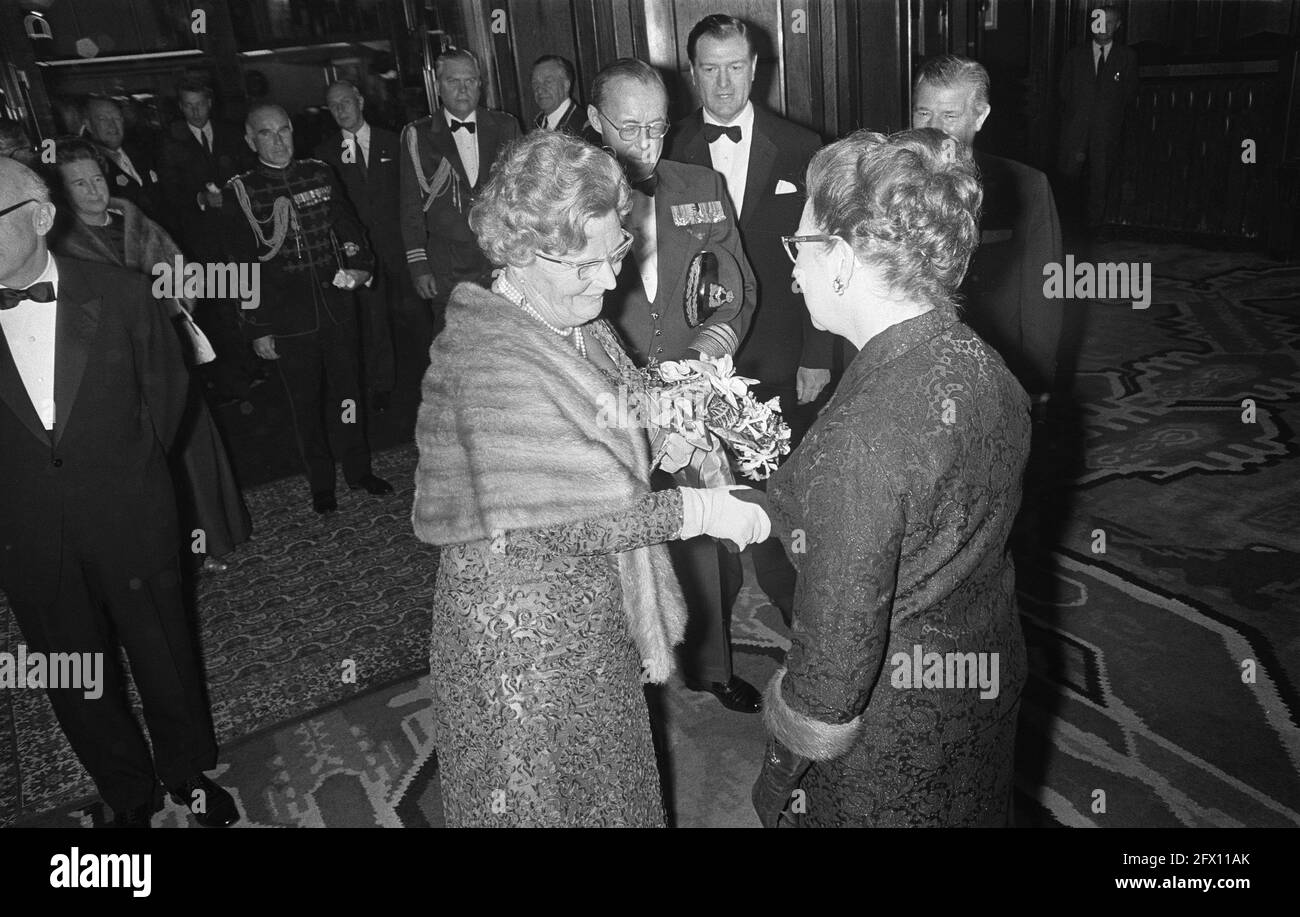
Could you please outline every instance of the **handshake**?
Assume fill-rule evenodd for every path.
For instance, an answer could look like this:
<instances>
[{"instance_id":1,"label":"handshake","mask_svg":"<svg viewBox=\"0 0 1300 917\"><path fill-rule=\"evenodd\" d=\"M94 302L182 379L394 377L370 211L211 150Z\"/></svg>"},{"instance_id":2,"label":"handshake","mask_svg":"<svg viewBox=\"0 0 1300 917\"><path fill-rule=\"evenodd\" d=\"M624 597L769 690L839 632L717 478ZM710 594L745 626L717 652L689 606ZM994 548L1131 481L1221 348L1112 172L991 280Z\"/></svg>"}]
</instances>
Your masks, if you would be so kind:
<instances>
[{"instance_id":1,"label":"handshake","mask_svg":"<svg viewBox=\"0 0 1300 917\"><path fill-rule=\"evenodd\" d=\"M771 523L765 508L765 495L749 487L733 485L724 487L698 488L682 487L683 523L679 537L684 540L704 534L734 544L737 550L742 550L751 544L766 540L771 532Z\"/></svg>"}]
</instances>

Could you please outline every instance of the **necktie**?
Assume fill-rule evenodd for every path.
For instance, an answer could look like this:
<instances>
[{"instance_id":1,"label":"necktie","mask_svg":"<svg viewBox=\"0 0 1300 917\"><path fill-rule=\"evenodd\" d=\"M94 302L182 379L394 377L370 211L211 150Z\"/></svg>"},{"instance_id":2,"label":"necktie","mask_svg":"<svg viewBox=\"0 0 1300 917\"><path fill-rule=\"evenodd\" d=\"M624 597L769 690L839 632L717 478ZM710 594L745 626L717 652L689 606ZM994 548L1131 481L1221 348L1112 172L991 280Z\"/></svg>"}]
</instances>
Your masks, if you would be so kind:
<instances>
[{"instance_id":1,"label":"necktie","mask_svg":"<svg viewBox=\"0 0 1300 917\"><path fill-rule=\"evenodd\" d=\"M16 307L20 302L27 300L43 303L52 302L55 298L55 290L52 282L47 281L38 283L26 289L0 289L0 309L8 309Z\"/></svg>"},{"instance_id":2,"label":"necktie","mask_svg":"<svg viewBox=\"0 0 1300 917\"><path fill-rule=\"evenodd\" d=\"M476 122L462 122L453 119L451 122L451 129L453 133L463 128L470 134L475 134L476 130Z\"/></svg>"},{"instance_id":3,"label":"necktie","mask_svg":"<svg viewBox=\"0 0 1300 917\"><path fill-rule=\"evenodd\" d=\"M736 125L725 127L715 124L705 123L703 126L703 131L706 141L711 144L715 142L721 137L725 135L734 143L740 143L742 136L742 132L740 127Z\"/></svg>"},{"instance_id":4,"label":"necktie","mask_svg":"<svg viewBox=\"0 0 1300 917\"><path fill-rule=\"evenodd\" d=\"M1100 50L1097 64L1096 77L1100 80L1106 61L1106 49L1103 45Z\"/></svg>"},{"instance_id":5,"label":"necktie","mask_svg":"<svg viewBox=\"0 0 1300 917\"><path fill-rule=\"evenodd\" d=\"M654 197L658 181L657 171L647 177L631 183L632 190L639 191L649 197Z\"/></svg>"},{"instance_id":6,"label":"necktie","mask_svg":"<svg viewBox=\"0 0 1300 917\"><path fill-rule=\"evenodd\" d=\"M547 117L545 113L539 113L536 119L536 127L540 129L541 128L545 127Z\"/></svg>"},{"instance_id":7,"label":"necktie","mask_svg":"<svg viewBox=\"0 0 1300 917\"><path fill-rule=\"evenodd\" d=\"M206 131L201 131L200 135L203 147L206 153L211 154L212 150L210 142Z\"/></svg>"}]
</instances>

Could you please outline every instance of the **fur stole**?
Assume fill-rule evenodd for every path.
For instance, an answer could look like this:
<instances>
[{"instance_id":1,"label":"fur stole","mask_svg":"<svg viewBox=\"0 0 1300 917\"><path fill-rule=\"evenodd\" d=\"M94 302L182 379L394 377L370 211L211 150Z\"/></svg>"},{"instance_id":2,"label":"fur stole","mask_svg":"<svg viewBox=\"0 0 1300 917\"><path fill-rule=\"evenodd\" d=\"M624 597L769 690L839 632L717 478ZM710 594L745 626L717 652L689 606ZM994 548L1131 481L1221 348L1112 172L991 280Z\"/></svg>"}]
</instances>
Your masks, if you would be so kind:
<instances>
[{"instance_id":1,"label":"fur stole","mask_svg":"<svg viewBox=\"0 0 1300 917\"><path fill-rule=\"evenodd\" d=\"M179 247L158 224L146 216L138 206L124 199L114 197L109 200L109 209L123 215L124 253L112 251L99 235L88 228L73 213L58 246L60 254L74 259L120 266L152 276L154 264L164 263L171 267L177 255L181 254ZM169 315L175 316L182 309L192 314L195 304L193 298L167 299Z\"/></svg>"},{"instance_id":2,"label":"fur stole","mask_svg":"<svg viewBox=\"0 0 1300 917\"><path fill-rule=\"evenodd\" d=\"M649 490L650 462L647 434L639 428L598 427L603 395L616 398L615 384L573 348L509 301L474 284L457 285L447 306L445 330L433 342L416 429L419 460L412 517L415 532L422 541L442 545L479 541L505 530L554 527L623 511ZM686 608L665 545L656 544L617 554L625 613L650 681L662 684L672 671L672 647L683 640ZM627 365L612 331L603 325L595 330Z\"/></svg>"}]
</instances>

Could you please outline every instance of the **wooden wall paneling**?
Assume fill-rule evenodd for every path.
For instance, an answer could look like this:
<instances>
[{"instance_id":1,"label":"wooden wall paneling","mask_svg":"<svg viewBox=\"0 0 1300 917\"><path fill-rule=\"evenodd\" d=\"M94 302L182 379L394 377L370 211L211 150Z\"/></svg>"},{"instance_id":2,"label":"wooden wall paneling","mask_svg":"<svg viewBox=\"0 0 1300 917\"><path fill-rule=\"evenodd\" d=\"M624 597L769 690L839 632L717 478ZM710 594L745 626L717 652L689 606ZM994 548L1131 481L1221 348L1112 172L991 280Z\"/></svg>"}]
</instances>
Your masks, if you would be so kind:
<instances>
[{"instance_id":1,"label":"wooden wall paneling","mask_svg":"<svg viewBox=\"0 0 1300 917\"><path fill-rule=\"evenodd\" d=\"M781 29L780 33L779 54L783 64L783 109L785 117L818 133L823 133L824 74L821 46L822 35L819 6L806 0L784 0L777 6Z\"/></svg>"},{"instance_id":2,"label":"wooden wall paneling","mask_svg":"<svg viewBox=\"0 0 1300 917\"><path fill-rule=\"evenodd\" d=\"M599 48L612 47L614 43L612 18L607 15L602 16L599 11L609 12L608 4L597 0L573 0L573 17L575 48L574 64L577 71L577 83L574 93L584 105L590 100L592 83L600 67Z\"/></svg>"},{"instance_id":3,"label":"wooden wall paneling","mask_svg":"<svg viewBox=\"0 0 1300 917\"><path fill-rule=\"evenodd\" d=\"M841 137L853 131L860 123L858 88L861 80L861 65L858 50L859 8L856 0L836 0L835 56L839 63L837 78L838 106L838 116L827 139Z\"/></svg>"},{"instance_id":4,"label":"wooden wall paneling","mask_svg":"<svg viewBox=\"0 0 1300 917\"><path fill-rule=\"evenodd\" d=\"M548 54L556 54L576 63L578 55L575 42L576 10L569 0L511 0L509 22L514 54L514 68L517 74L518 110L521 116L521 127L527 129L534 123L538 110L532 98L531 79L532 66L538 57Z\"/></svg>"},{"instance_id":5,"label":"wooden wall paneling","mask_svg":"<svg viewBox=\"0 0 1300 917\"><path fill-rule=\"evenodd\" d=\"M825 82L816 83L813 90L814 99L820 93L820 105L813 110L818 114L814 129L824 138L835 136L838 122L838 104L840 56L837 52L837 37L835 29L835 12L833 0L819 0L815 5L810 2L810 8L815 10L820 40L813 43L813 60L816 64L811 70L811 77L815 82L820 74Z\"/></svg>"}]
</instances>

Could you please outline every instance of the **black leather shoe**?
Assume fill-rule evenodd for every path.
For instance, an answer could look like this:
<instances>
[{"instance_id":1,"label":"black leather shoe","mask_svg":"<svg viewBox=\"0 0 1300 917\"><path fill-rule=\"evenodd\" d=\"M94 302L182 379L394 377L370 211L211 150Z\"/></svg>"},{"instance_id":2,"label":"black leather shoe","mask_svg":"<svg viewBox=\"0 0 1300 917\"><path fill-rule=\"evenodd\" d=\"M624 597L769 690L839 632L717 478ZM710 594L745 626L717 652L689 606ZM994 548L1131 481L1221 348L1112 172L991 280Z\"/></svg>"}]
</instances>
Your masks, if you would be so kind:
<instances>
[{"instance_id":1,"label":"black leather shoe","mask_svg":"<svg viewBox=\"0 0 1300 917\"><path fill-rule=\"evenodd\" d=\"M110 825L114 828L151 828L151 820L154 808L151 803L147 803L121 812L115 812L115 819Z\"/></svg>"},{"instance_id":2,"label":"black leather shoe","mask_svg":"<svg viewBox=\"0 0 1300 917\"><path fill-rule=\"evenodd\" d=\"M338 507L336 498L334 492L330 491L313 492L312 499L312 505L315 512L322 515L334 512Z\"/></svg>"},{"instance_id":3,"label":"black leather shoe","mask_svg":"<svg viewBox=\"0 0 1300 917\"><path fill-rule=\"evenodd\" d=\"M167 788L171 799L179 805L187 807L200 825L207 827L227 827L241 820L238 809L230 793L199 772L179 786Z\"/></svg>"},{"instance_id":4,"label":"black leather shoe","mask_svg":"<svg viewBox=\"0 0 1300 917\"><path fill-rule=\"evenodd\" d=\"M385 495L394 493L394 489L389 482L372 474L369 474L355 482L348 483L351 490L363 489L372 495Z\"/></svg>"},{"instance_id":5,"label":"black leather shoe","mask_svg":"<svg viewBox=\"0 0 1300 917\"><path fill-rule=\"evenodd\" d=\"M694 691L706 691L715 695L725 707L736 712L749 713L760 712L762 699L760 692L747 682L733 675L728 682L703 685L688 682L687 687Z\"/></svg>"}]
</instances>

